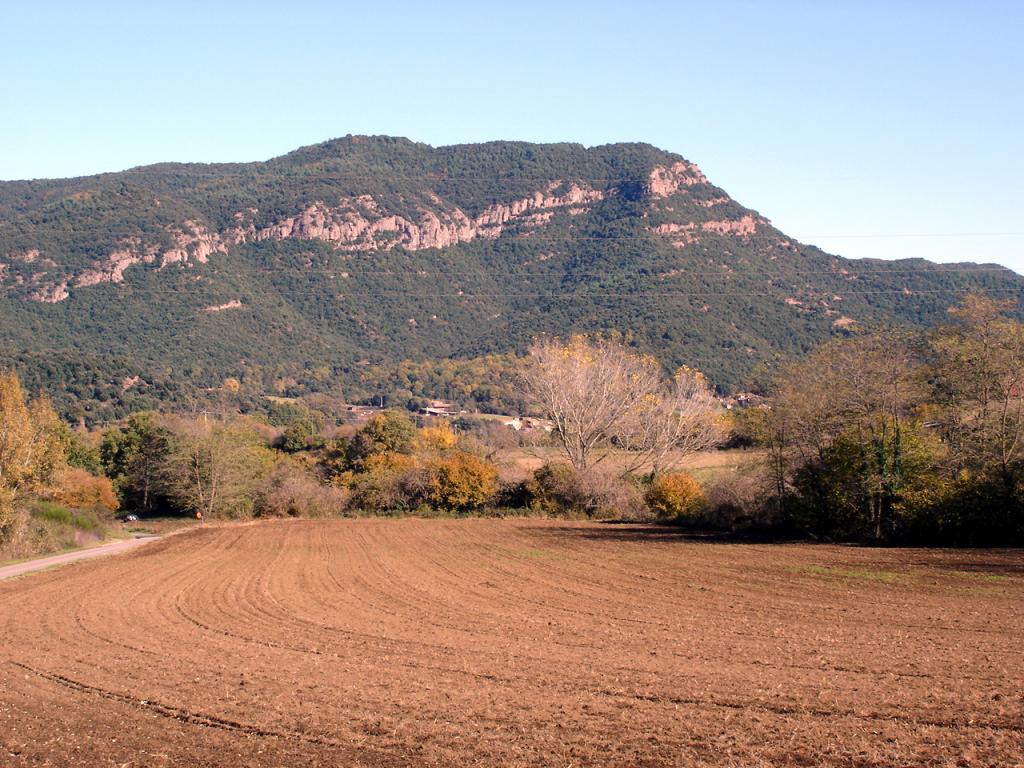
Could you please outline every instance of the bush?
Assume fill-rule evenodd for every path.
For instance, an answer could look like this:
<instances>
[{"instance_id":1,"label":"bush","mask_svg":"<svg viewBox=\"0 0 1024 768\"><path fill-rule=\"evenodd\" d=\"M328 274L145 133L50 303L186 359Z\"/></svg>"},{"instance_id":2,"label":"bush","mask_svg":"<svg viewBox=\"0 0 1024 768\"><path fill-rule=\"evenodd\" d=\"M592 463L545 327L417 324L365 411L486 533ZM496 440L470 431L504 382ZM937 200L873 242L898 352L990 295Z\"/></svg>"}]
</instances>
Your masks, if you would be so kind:
<instances>
[{"instance_id":1,"label":"bush","mask_svg":"<svg viewBox=\"0 0 1024 768\"><path fill-rule=\"evenodd\" d=\"M440 422L436 425L422 428L417 433L416 444L417 450L440 452L452 450L456 447L457 437L447 422Z\"/></svg>"},{"instance_id":2,"label":"bush","mask_svg":"<svg viewBox=\"0 0 1024 768\"><path fill-rule=\"evenodd\" d=\"M347 484L352 494L349 506L353 509L372 512L411 511L422 493L423 479L415 457L406 454L386 452L369 456L363 463L361 472L347 475Z\"/></svg>"},{"instance_id":3,"label":"bush","mask_svg":"<svg viewBox=\"0 0 1024 768\"><path fill-rule=\"evenodd\" d=\"M704 508L706 501L703 491L695 479L685 472L670 472L656 476L647 491L644 498L649 509L658 517L664 519L692 518Z\"/></svg>"},{"instance_id":4,"label":"bush","mask_svg":"<svg viewBox=\"0 0 1024 768\"><path fill-rule=\"evenodd\" d=\"M1024 497L1008 495L1005 480L963 471L954 479L936 477L933 492L922 495L904 497L893 538L902 542L939 545L978 546L1007 546L1024 540Z\"/></svg>"},{"instance_id":5,"label":"bush","mask_svg":"<svg viewBox=\"0 0 1024 768\"><path fill-rule=\"evenodd\" d=\"M375 416L353 436L347 447L347 459L349 467L359 470L364 469L366 464L371 457L382 454L412 454L415 444L416 430L410 419L404 414L393 411L387 411Z\"/></svg>"},{"instance_id":6,"label":"bush","mask_svg":"<svg viewBox=\"0 0 1024 768\"><path fill-rule=\"evenodd\" d=\"M493 499L498 489L497 476L497 468L491 463L474 455L462 452L457 452L451 455L433 461L428 465L429 478L426 497L426 501L435 508L448 511L468 511L482 506Z\"/></svg>"},{"instance_id":7,"label":"bush","mask_svg":"<svg viewBox=\"0 0 1024 768\"><path fill-rule=\"evenodd\" d=\"M534 510L554 515L565 515L573 513L582 513L586 508L585 497L577 472L570 465L562 463L548 464L542 466L535 471L532 478L525 484L530 506Z\"/></svg>"},{"instance_id":8,"label":"bush","mask_svg":"<svg viewBox=\"0 0 1024 768\"><path fill-rule=\"evenodd\" d=\"M259 495L255 510L256 516L282 517L286 516L320 518L339 516L345 511L351 496L347 488L323 485L300 467L288 462L281 462L276 466Z\"/></svg>"},{"instance_id":9,"label":"bush","mask_svg":"<svg viewBox=\"0 0 1024 768\"><path fill-rule=\"evenodd\" d=\"M604 471L594 467L584 475L577 473L569 464L544 464L536 471L525 487L531 509L551 515L566 516L585 516L593 518L635 518L643 512L643 499L633 483L610 470Z\"/></svg>"},{"instance_id":10,"label":"bush","mask_svg":"<svg viewBox=\"0 0 1024 768\"><path fill-rule=\"evenodd\" d=\"M320 436L321 427L311 419L302 419L291 424L286 428L279 441L279 448L286 453L295 453L317 447L322 443Z\"/></svg>"},{"instance_id":11,"label":"bush","mask_svg":"<svg viewBox=\"0 0 1024 768\"><path fill-rule=\"evenodd\" d=\"M50 495L53 501L70 508L102 511L110 514L117 510L119 505L112 483L108 478L95 476L82 469L70 468L58 474L55 483L56 488Z\"/></svg>"},{"instance_id":12,"label":"bush","mask_svg":"<svg viewBox=\"0 0 1024 768\"><path fill-rule=\"evenodd\" d=\"M610 468L598 467L589 469L582 479L582 489L586 504L585 512L589 517L599 519L619 519L628 520L642 518L645 514L645 507L643 495L635 481Z\"/></svg>"},{"instance_id":13,"label":"bush","mask_svg":"<svg viewBox=\"0 0 1024 768\"><path fill-rule=\"evenodd\" d=\"M731 472L716 478L707 484L705 491L706 503L703 518L711 527L735 531L748 528L767 529L780 524L778 501L769 487L763 471L755 469Z\"/></svg>"}]
</instances>

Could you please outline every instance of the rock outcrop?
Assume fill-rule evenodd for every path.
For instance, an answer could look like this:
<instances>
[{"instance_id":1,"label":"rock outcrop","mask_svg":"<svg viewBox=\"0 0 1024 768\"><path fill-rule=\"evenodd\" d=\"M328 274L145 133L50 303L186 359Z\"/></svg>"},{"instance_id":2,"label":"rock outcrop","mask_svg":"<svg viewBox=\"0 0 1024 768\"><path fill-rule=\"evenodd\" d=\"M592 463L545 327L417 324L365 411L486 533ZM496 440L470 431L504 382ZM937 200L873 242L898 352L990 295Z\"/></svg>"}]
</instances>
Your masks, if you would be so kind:
<instances>
[{"instance_id":1,"label":"rock outcrop","mask_svg":"<svg viewBox=\"0 0 1024 768\"><path fill-rule=\"evenodd\" d=\"M548 224L559 210L576 217L611 193L581 183L556 180L528 196L505 203L493 203L474 217L432 193L396 213L372 195L345 196L333 202L315 201L297 213L263 226L255 225L259 211L252 207L233 214L234 224L220 232L211 231L199 221L188 219L179 225L166 227L171 247L143 242L139 237L126 238L115 251L76 274L55 274L47 270L29 279L17 278L30 299L51 303L66 299L71 288L123 282L125 270L134 265L156 264L160 270L174 264L206 263L213 254L227 253L229 246L270 240L281 241L292 239L324 242L341 251L356 252L385 251L400 247L413 251L447 247L479 238L494 239L513 226L525 236ZM737 219L661 224L651 230L666 237L679 249L700 241L702 234L748 237L755 233L761 220L749 214ZM669 197L683 188L708 183L697 165L682 161L666 166L656 166L648 176L648 192L655 198ZM26 264L53 264L36 248L11 256ZM729 201L723 196L696 202L699 207L708 208ZM206 309L215 312L235 305Z\"/></svg>"},{"instance_id":2,"label":"rock outcrop","mask_svg":"<svg viewBox=\"0 0 1024 768\"><path fill-rule=\"evenodd\" d=\"M700 233L706 233L730 236L737 236L746 239L755 234L759 223L764 223L763 219L756 218L749 213L739 219L715 220L699 223L694 222L680 223L663 223L650 229L655 233L668 237L675 248L683 248L688 245L700 242Z\"/></svg>"},{"instance_id":3,"label":"rock outcrop","mask_svg":"<svg viewBox=\"0 0 1024 768\"><path fill-rule=\"evenodd\" d=\"M107 282L122 283L124 271L129 267L141 263L152 263L156 260L159 246L144 246L138 238L130 238L123 243L124 247L111 253L106 260L98 263L93 267L78 275L74 282L77 287L91 286Z\"/></svg>"},{"instance_id":4,"label":"rock outcrop","mask_svg":"<svg viewBox=\"0 0 1024 768\"><path fill-rule=\"evenodd\" d=\"M431 195L428 203L418 204L418 215L411 217L390 212L370 194L343 198L332 204L316 201L298 213L257 229L253 222L259 211L253 207L233 214L235 224L221 232L212 232L200 222L186 219L181 225L165 228L172 244L170 248L142 241L139 237L127 238L107 256L74 275L55 275L45 270L27 280L20 276L17 284L30 288L27 294L31 300L54 303L69 297L68 286L81 287L123 282L125 270L134 265L155 264L162 269L174 264L206 263L213 254L226 253L229 246L251 242L292 239L327 242L337 249L351 252L389 250L399 246L412 251L446 247L478 238L495 239L512 224L529 231L546 225L560 208L573 216L583 213L595 202L604 199L606 193L583 184L555 181L531 195L508 203L493 204L472 219L461 207L447 205L439 196ZM35 248L10 257L27 264L56 266Z\"/></svg>"},{"instance_id":5,"label":"rock outcrop","mask_svg":"<svg viewBox=\"0 0 1024 768\"><path fill-rule=\"evenodd\" d=\"M701 226L703 231L724 235L736 235L746 237L755 234L757 227L757 221L752 215L748 214L736 220L728 220L704 222Z\"/></svg>"},{"instance_id":6,"label":"rock outcrop","mask_svg":"<svg viewBox=\"0 0 1024 768\"><path fill-rule=\"evenodd\" d=\"M31 300L43 303L57 303L69 297L68 286L66 280L55 284L43 284L29 292L28 297Z\"/></svg>"},{"instance_id":7,"label":"rock outcrop","mask_svg":"<svg viewBox=\"0 0 1024 768\"><path fill-rule=\"evenodd\" d=\"M574 183L561 192L565 182L553 181L544 190L508 203L493 204L472 219L459 207L436 209L420 206L419 216L411 218L388 212L372 197L367 195L342 199L331 206L319 200L299 213L259 229L252 225L234 227L225 233L225 241L236 243L251 241L298 239L326 241L340 250L355 251L390 250L399 246L411 251L446 247L480 237L495 239L512 223L536 228L548 222L556 209L565 208L574 216L584 212L587 206L604 198L605 192ZM435 195L430 202L444 205Z\"/></svg>"},{"instance_id":8,"label":"rock outcrop","mask_svg":"<svg viewBox=\"0 0 1024 768\"><path fill-rule=\"evenodd\" d=\"M160 257L160 266L165 267L174 263L187 262L194 260L201 263L207 262L210 256L216 253L227 253L227 245L220 234L210 232L200 223L190 220L186 220L182 228L168 230L174 246L162 253Z\"/></svg>"},{"instance_id":9,"label":"rock outcrop","mask_svg":"<svg viewBox=\"0 0 1024 768\"><path fill-rule=\"evenodd\" d=\"M167 231L172 243L171 247L161 252L161 245L147 244L137 237L127 238L105 258L97 261L84 270L72 275L42 271L31 275L27 280L19 275L13 284L28 288L26 295L30 300L46 303L56 303L69 297L69 287L87 287L107 283L119 283L124 281L124 272L133 265L158 263L161 269L175 263L206 262L213 253L227 253L227 243L221 235L211 232L199 222L187 220L179 227L169 227ZM39 250L33 249L21 254L14 254L11 258L29 264L37 264L55 268L57 263L41 255Z\"/></svg>"},{"instance_id":10,"label":"rock outcrop","mask_svg":"<svg viewBox=\"0 0 1024 768\"><path fill-rule=\"evenodd\" d=\"M235 299L224 303L216 305L211 305L203 308L203 312L212 313L243 307L242 301Z\"/></svg>"},{"instance_id":11,"label":"rock outcrop","mask_svg":"<svg viewBox=\"0 0 1024 768\"><path fill-rule=\"evenodd\" d=\"M648 193L655 198L664 198L675 194L680 188L698 185L707 184L708 180L697 165L684 161L679 161L670 166L656 166L650 173L648 179Z\"/></svg>"}]
</instances>

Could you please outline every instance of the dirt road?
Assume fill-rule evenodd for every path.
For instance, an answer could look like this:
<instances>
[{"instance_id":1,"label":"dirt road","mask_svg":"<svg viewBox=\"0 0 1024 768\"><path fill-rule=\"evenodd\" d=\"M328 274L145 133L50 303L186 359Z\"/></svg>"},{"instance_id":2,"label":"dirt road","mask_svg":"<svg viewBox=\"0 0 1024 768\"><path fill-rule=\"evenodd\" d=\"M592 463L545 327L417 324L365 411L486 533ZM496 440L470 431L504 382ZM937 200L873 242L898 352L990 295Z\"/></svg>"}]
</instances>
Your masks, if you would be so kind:
<instances>
[{"instance_id":1,"label":"dirt road","mask_svg":"<svg viewBox=\"0 0 1024 768\"><path fill-rule=\"evenodd\" d=\"M71 551L57 555L38 558L0 567L0 580L22 575L36 571L49 569L72 562L130 550L148 542L152 542L157 537L139 537L135 538L113 541L90 548Z\"/></svg>"},{"instance_id":2,"label":"dirt road","mask_svg":"<svg viewBox=\"0 0 1024 768\"><path fill-rule=\"evenodd\" d=\"M1024 763L1024 552L968 552L695 542L663 529L549 521L405 520L290 521L192 530L123 554L0 584L0 766L764 766L1012 766Z\"/></svg>"}]
</instances>

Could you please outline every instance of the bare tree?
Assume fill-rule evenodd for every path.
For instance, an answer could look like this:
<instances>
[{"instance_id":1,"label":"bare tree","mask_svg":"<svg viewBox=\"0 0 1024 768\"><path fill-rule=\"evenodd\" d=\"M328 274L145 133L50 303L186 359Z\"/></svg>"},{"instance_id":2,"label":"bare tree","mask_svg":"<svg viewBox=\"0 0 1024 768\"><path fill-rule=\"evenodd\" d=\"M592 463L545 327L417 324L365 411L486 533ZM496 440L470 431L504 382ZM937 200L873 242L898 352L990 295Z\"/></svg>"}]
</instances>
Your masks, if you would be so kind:
<instances>
[{"instance_id":1,"label":"bare tree","mask_svg":"<svg viewBox=\"0 0 1024 768\"><path fill-rule=\"evenodd\" d=\"M629 456L626 472L649 464L656 472L694 451L713 445L717 437L714 415L717 405L701 375L685 368L672 382L666 382L660 366L654 358L637 354L616 341L575 336L565 342L551 338L537 341L532 347L524 378L527 395L544 410L570 463L581 473L606 458L616 448Z\"/></svg>"},{"instance_id":2,"label":"bare tree","mask_svg":"<svg viewBox=\"0 0 1024 768\"><path fill-rule=\"evenodd\" d=\"M1018 306L1014 300L1000 301L969 293L960 305L949 310L956 323L939 329L932 338L932 348L935 356L936 398L943 410L943 431L952 448L958 464L957 469L966 468L994 474L1004 482L1008 493L1012 493L1016 468L1024 459L1024 324L1008 316Z\"/></svg>"},{"instance_id":3,"label":"bare tree","mask_svg":"<svg viewBox=\"0 0 1024 768\"><path fill-rule=\"evenodd\" d=\"M712 448L721 443L725 432L720 406L703 373L683 366L670 381L664 382L653 392L646 394L626 416L616 433L615 443L626 451L630 458L625 471L632 472L648 466L655 475L670 470L692 454Z\"/></svg>"}]
</instances>

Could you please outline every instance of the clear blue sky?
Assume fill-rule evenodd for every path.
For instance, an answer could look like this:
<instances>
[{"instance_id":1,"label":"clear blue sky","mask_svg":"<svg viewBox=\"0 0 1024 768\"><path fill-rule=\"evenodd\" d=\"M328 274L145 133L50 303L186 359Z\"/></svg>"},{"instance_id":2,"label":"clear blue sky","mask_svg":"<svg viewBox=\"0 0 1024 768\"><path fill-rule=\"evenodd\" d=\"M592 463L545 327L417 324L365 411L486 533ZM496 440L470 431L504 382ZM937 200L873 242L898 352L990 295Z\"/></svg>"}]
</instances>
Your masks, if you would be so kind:
<instances>
[{"instance_id":1,"label":"clear blue sky","mask_svg":"<svg viewBox=\"0 0 1024 768\"><path fill-rule=\"evenodd\" d=\"M263 159L346 133L401 135L436 145L497 139L582 142L645 141L682 154L701 165L711 180L794 236L843 255L993 261L1024 271L1024 2L826 2L599 2L436 3L250 2L57 2L0 0L0 179L78 175L167 160L216 161Z\"/></svg>"}]
</instances>

